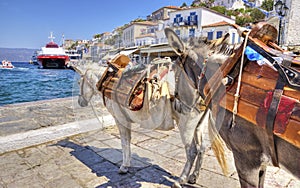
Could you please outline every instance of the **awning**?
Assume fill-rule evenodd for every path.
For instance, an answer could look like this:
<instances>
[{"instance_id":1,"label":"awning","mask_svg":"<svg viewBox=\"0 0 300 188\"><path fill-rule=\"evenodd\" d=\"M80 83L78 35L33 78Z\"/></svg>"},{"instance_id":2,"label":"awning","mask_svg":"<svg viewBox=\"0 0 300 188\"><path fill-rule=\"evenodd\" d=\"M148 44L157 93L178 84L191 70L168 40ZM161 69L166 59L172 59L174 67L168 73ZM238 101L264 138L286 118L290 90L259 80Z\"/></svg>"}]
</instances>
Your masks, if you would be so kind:
<instances>
[{"instance_id":1,"label":"awning","mask_svg":"<svg viewBox=\"0 0 300 188\"><path fill-rule=\"evenodd\" d=\"M120 51L120 54L126 55L127 56L137 51L139 49L134 49L130 50L126 50Z\"/></svg>"},{"instance_id":2,"label":"awning","mask_svg":"<svg viewBox=\"0 0 300 188\"><path fill-rule=\"evenodd\" d=\"M115 57L115 53L114 55L108 54L107 54L101 59L106 60L113 59Z\"/></svg>"}]
</instances>

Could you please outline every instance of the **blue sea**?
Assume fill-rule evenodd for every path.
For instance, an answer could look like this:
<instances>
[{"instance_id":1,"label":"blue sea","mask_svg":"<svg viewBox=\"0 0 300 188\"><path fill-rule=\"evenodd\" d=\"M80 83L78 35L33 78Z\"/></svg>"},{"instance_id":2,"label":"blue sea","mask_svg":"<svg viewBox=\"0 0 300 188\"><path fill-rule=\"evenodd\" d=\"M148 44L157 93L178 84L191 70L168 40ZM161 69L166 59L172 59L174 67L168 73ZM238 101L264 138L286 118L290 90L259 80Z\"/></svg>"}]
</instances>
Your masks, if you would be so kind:
<instances>
[{"instance_id":1,"label":"blue sea","mask_svg":"<svg viewBox=\"0 0 300 188\"><path fill-rule=\"evenodd\" d=\"M27 62L11 62L16 67L13 69L4 69L0 68L0 106L8 104L12 104L17 103L51 99L68 97L72 96L74 85L76 89L76 81L78 77L76 73L69 69L39 69L37 65L30 64Z\"/></svg>"}]
</instances>

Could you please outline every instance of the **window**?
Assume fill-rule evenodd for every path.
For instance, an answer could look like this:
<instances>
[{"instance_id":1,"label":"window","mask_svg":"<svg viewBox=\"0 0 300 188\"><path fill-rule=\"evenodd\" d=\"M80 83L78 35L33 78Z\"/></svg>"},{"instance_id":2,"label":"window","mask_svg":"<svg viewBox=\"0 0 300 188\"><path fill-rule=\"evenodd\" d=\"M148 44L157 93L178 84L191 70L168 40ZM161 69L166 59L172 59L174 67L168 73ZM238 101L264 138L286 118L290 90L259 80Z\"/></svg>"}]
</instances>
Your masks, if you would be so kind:
<instances>
[{"instance_id":1,"label":"window","mask_svg":"<svg viewBox=\"0 0 300 188\"><path fill-rule=\"evenodd\" d=\"M213 32L208 32L208 37L207 35L208 40L213 40Z\"/></svg>"},{"instance_id":2,"label":"window","mask_svg":"<svg viewBox=\"0 0 300 188\"><path fill-rule=\"evenodd\" d=\"M189 37L195 37L195 29L193 28L189 30Z\"/></svg>"},{"instance_id":3,"label":"window","mask_svg":"<svg viewBox=\"0 0 300 188\"><path fill-rule=\"evenodd\" d=\"M176 14L176 17L174 19L174 23L178 23L178 24L183 21L183 17L181 17L181 14Z\"/></svg>"},{"instance_id":4,"label":"window","mask_svg":"<svg viewBox=\"0 0 300 188\"><path fill-rule=\"evenodd\" d=\"M196 25L197 23L197 17L196 12L192 12L191 12L189 17L188 15L188 24L191 25Z\"/></svg>"},{"instance_id":5,"label":"window","mask_svg":"<svg viewBox=\"0 0 300 188\"><path fill-rule=\"evenodd\" d=\"M235 44L235 37L236 33L232 33L232 44Z\"/></svg>"},{"instance_id":6,"label":"window","mask_svg":"<svg viewBox=\"0 0 300 188\"><path fill-rule=\"evenodd\" d=\"M224 32L220 31L217 31L216 39L217 37L217 39L222 37L222 33Z\"/></svg>"}]
</instances>

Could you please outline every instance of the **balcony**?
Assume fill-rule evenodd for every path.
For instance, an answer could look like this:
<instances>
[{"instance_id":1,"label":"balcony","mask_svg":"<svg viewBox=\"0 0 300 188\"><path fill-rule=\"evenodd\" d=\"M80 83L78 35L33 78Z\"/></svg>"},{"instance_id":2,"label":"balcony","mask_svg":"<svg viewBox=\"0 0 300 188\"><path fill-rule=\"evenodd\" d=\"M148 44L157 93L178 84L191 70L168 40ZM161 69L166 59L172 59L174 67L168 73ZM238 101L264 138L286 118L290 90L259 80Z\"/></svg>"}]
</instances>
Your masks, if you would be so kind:
<instances>
[{"instance_id":1,"label":"balcony","mask_svg":"<svg viewBox=\"0 0 300 188\"><path fill-rule=\"evenodd\" d=\"M180 22L174 22L173 25L174 27L187 26L197 26L198 24L197 20L190 20L192 21L186 20L184 20Z\"/></svg>"}]
</instances>

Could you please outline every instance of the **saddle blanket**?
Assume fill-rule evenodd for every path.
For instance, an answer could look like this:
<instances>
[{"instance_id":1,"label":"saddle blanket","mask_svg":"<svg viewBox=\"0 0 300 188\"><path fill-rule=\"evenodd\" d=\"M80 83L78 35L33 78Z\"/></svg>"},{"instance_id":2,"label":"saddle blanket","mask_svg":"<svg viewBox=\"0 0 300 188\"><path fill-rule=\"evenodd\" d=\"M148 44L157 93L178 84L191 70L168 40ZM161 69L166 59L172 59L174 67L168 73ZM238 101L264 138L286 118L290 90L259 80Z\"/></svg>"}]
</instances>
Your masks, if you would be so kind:
<instances>
[{"instance_id":1,"label":"saddle blanket","mask_svg":"<svg viewBox=\"0 0 300 188\"><path fill-rule=\"evenodd\" d=\"M244 69L242 76L242 80L240 93L240 97L238 103L238 111L237 115L252 123L257 126L266 127L266 119L267 115L273 95L273 92L277 83L278 73L267 65L260 66L255 62L250 61ZM294 145L300 149L300 91L288 87L284 87L283 94L281 97L275 119L274 128L273 133L279 137ZM234 96L237 86L237 80L232 86L228 88L226 93L220 101L221 106L232 112L234 101Z\"/></svg>"}]
</instances>

